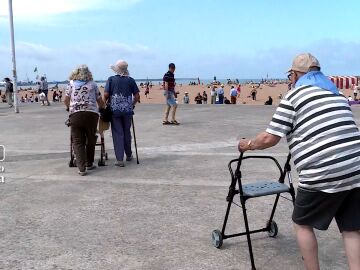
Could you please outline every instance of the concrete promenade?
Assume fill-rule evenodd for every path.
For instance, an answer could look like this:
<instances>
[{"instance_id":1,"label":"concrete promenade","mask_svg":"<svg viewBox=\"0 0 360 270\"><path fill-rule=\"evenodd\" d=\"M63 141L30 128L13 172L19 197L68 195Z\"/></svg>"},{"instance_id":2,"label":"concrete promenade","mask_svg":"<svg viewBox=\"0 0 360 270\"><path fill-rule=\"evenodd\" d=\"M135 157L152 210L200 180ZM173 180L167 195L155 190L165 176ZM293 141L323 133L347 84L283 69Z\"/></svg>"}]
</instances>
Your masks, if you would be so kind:
<instances>
[{"instance_id":1,"label":"concrete promenade","mask_svg":"<svg viewBox=\"0 0 360 270\"><path fill-rule=\"evenodd\" d=\"M69 128L63 124L68 115L61 104L43 107L38 104L25 104L20 107L21 113L16 114L4 104L0 104L0 143L6 147L6 159L0 166L5 166L5 183L0 185L0 269L34 269L39 270L64 269L189 270L210 270L251 269L246 237L241 237L225 240L220 251L211 245L211 230L221 228L227 204L226 199L230 178L227 168L228 161L238 157L237 142L239 138L252 136L265 129L276 107L217 105L180 105L178 112L179 126L162 126L163 105L138 105L134 116L140 161L140 166L134 160L123 168L113 167L114 155L111 134L108 130L105 136L106 146L109 156L108 166L98 168L84 177L78 176L76 168L69 168ZM279 228L278 237L273 239L262 233L253 235L253 248L257 269L304 269L296 242L291 221L292 205L288 200L280 199L275 218ZM342 240L334 221L327 232L318 232L321 269L342 270L347 268ZM273 201L273 196L249 200L248 209L250 228L263 227L268 219ZM276 170L272 164L257 161L244 163L244 182L277 178ZM244 229L241 209L233 206L229 222L229 232L238 232ZM273 155L283 164L287 154L286 143L283 139L275 148L253 153ZM360 108L353 107L356 118L360 124ZM297 179L295 171L292 176Z\"/></svg>"}]
</instances>

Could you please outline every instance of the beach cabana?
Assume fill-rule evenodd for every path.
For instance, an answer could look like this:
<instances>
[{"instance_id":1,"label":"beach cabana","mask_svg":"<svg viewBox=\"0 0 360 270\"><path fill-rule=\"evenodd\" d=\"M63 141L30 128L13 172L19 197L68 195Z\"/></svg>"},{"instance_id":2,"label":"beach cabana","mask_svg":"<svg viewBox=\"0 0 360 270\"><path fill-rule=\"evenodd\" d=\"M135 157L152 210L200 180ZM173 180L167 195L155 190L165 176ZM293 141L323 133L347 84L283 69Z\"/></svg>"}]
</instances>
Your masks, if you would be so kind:
<instances>
[{"instance_id":1,"label":"beach cabana","mask_svg":"<svg viewBox=\"0 0 360 270\"><path fill-rule=\"evenodd\" d=\"M354 76L329 76L329 79L335 84L337 88L342 89L350 89L353 84L357 85L359 84L359 80L358 77Z\"/></svg>"}]
</instances>

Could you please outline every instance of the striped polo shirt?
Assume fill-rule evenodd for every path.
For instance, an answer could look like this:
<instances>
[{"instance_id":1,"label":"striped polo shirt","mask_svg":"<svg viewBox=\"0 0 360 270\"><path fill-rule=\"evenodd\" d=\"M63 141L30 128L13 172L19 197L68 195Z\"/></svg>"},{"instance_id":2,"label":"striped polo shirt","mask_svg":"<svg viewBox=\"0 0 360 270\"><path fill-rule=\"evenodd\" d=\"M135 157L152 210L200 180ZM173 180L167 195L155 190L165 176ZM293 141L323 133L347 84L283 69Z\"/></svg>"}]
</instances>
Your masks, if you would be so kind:
<instances>
[{"instance_id":1,"label":"striped polo shirt","mask_svg":"<svg viewBox=\"0 0 360 270\"><path fill-rule=\"evenodd\" d=\"M329 193L333 193L360 187L360 132L356 125L351 109L345 96L341 94L336 95L329 91L320 88L316 86L302 86L290 91L281 102L275 113L269 126L266 131L271 134L281 137L286 136L290 151L296 168L299 175L299 186L306 189L316 190Z\"/></svg>"}]
</instances>

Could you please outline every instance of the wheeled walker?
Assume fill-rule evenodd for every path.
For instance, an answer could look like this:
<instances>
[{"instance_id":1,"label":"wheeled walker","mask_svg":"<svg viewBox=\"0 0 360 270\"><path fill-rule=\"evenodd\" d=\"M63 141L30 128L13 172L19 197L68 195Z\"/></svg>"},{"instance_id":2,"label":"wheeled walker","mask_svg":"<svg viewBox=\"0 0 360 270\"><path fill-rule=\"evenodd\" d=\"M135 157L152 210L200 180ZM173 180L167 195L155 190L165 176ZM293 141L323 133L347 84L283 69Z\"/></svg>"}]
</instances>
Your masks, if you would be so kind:
<instances>
[{"instance_id":1,"label":"wheeled walker","mask_svg":"<svg viewBox=\"0 0 360 270\"><path fill-rule=\"evenodd\" d=\"M105 166L105 160L108 160L108 155L105 149L105 145L104 132L110 127L103 122L100 117L99 121L97 133L96 135L97 139L96 146L100 146L100 158L98 162L98 166ZM76 161L75 154L74 156L73 141L71 134L70 136L70 157L69 164L68 162L69 167L75 167L77 166ZM68 120L64 123L70 128L71 124L69 120ZM100 136L100 141L98 140L99 138Z\"/></svg>"},{"instance_id":2,"label":"wheeled walker","mask_svg":"<svg viewBox=\"0 0 360 270\"><path fill-rule=\"evenodd\" d=\"M212 233L212 243L217 248L221 248L224 240L230 238L246 235L247 239L252 269L255 270L255 265L250 234L265 232L267 232L270 237L276 237L278 233L278 228L276 223L273 219L280 195L283 193L290 193L293 204L295 200L295 193L292 181L290 162L291 156L289 153L283 169L275 158L270 156L244 156L242 152L239 158L231 160L228 165L231 176L231 182L226 200L228 201L228 204L223 225L222 230L214 230ZM276 181L261 181L249 184L242 185L242 174L240 169L241 167L242 161L247 159L267 159L273 161L277 167L280 173L279 179ZM269 219L264 228L253 230L250 231L248 221L246 207L245 205L248 199L266 196L270 195L276 195L275 201ZM242 208L245 227L245 232L227 235L226 236L225 231L232 203ZM240 194L240 206L233 201L235 195ZM288 176L289 186L284 183L286 174ZM233 170L232 164L237 162L235 173Z\"/></svg>"}]
</instances>

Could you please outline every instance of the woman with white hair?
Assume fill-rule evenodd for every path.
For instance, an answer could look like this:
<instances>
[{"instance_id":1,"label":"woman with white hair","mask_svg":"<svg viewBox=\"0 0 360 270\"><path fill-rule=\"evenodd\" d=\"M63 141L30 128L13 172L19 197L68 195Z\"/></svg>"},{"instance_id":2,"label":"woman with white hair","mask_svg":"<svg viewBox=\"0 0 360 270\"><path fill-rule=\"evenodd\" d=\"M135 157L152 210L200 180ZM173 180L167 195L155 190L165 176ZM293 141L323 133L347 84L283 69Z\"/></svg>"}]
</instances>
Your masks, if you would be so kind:
<instances>
[{"instance_id":1,"label":"woman with white hair","mask_svg":"<svg viewBox=\"0 0 360 270\"><path fill-rule=\"evenodd\" d=\"M118 60L115 64L111 66L112 69L117 75L109 77L106 83L104 97L106 103L110 106L112 114L111 121L111 126L115 155L117 160L115 165L121 167L125 167L124 158L124 152L126 155L126 161L130 161L133 159L131 147L131 122L133 114L133 109L136 103L139 102L140 98L138 86L133 78L129 76L128 65L124 60Z\"/></svg>"},{"instance_id":2,"label":"woman with white hair","mask_svg":"<svg viewBox=\"0 0 360 270\"><path fill-rule=\"evenodd\" d=\"M93 80L92 74L86 65L81 65L71 72L69 79L70 79L70 83L65 94L66 96L64 102L69 110L70 114L69 118L71 127L71 134L73 142L73 147L79 171L78 173L82 176L86 175L86 170L91 170L97 167L93 166L96 141L96 133L99 116L98 111L98 107L103 109L104 103L97 85Z\"/></svg>"}]
</instances>

